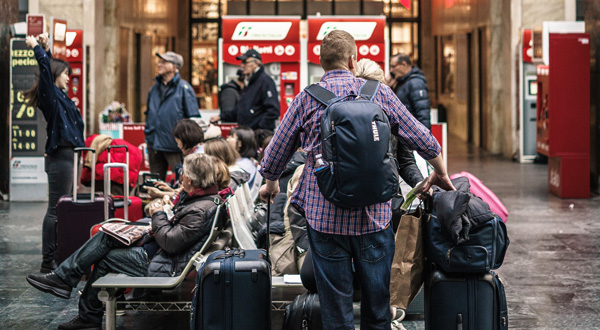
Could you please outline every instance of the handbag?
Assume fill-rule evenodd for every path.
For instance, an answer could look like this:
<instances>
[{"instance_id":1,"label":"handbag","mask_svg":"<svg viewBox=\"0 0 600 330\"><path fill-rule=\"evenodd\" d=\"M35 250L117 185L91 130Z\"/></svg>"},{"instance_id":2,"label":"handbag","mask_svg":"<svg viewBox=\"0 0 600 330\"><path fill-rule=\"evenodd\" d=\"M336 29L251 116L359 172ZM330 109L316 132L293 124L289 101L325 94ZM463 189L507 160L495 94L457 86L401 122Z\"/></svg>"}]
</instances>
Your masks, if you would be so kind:
<instances>
[{"instance_id":1,"label":"handbag","mask_svg":"<svg viewBox=\"0 0 600 330\"><path fill-rule=\"evenodd\" d=\"M493 219L470 231L468 240L460 244L456 244L447 230L444 225L439 222L434 210L429 220L424 223L424 227L426 254L434 263L444 271L449 272L482 273L499 268L502 264L510 241L508 237L506 226L499 216L495 215Z\"/></svg>"},{"instance_id":2,"label":"handbag","mask_svg":"<svg viewBox=\"0 0 600 330\"><path fill-rule=\"evenodd\" d=\"M424 281L423 275L424 261L422 222L429 218L429 214L424 211L420 206L413 212L405 214L401 217L396 234L395 251L391 269L390 286L390 305L397 308L406 309L410 303L418 293Z\"/></svg>"}]
</instances>

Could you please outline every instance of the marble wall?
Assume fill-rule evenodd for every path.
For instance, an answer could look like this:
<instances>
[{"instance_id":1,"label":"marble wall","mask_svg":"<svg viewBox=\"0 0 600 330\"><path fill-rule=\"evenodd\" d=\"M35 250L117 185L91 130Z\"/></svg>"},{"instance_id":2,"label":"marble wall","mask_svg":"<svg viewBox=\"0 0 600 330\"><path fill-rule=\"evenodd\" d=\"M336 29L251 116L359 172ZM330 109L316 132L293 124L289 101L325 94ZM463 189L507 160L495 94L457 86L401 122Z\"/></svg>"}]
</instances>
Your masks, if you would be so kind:
<instances>
[{"instance_id":1,"label":"marble wall","mask_svg":"<svg viewBox=\"0 0 600 330\"><path fill-rule=\"evenodd\" d=\"M0 127L4 128L8 128L10 112L10 83L9 79L10 57L10 25L18 21L18 0L8 0L6 1L0 1L0 77L3 77L0 80ZM9 151L7 147L9 144L9 129L1 129L0 132L0 194L8 194Z\"/></svg>"},{"instance_id":2,"label":"marble wall","mask_svg":"<svg viewBox=\"0 0 600 330\"><path fill-rule=\"evenodd\" d=\"M520 36L522 29L541 25L543 21L561 21L574 14L574 2L566 0L466 0L460 1L432 0L431 17L431 29L434 36L456 35L470 35L470 54L471 64L466 72L457 72L456 76L469 75L469 103L459 99L454 95L442 95L438 92L438 101L448 107L448 118L449 132L466 140L470 137L473 143L493 153L500 153L508 157L513 156L519 149L517 125L518 105L518 69ZM486 33L485 45L478 45L481 33ZM470 121L465 118L471 116Z\"/></svg>"}]
</instances>

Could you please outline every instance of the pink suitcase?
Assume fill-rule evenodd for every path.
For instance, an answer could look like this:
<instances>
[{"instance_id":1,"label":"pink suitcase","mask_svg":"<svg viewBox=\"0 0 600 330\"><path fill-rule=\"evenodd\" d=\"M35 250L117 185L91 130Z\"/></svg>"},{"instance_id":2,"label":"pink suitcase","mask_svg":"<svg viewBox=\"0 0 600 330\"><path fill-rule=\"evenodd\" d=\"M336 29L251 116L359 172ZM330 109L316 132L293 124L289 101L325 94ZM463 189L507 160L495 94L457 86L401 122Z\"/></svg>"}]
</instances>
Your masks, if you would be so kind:
<instances>
[{"instance_id":1,"label":"pink suitcase","mask_svg":"<svg viewBox=\"0 0 600 330\"><path fill-rule=\"evenodd\" d=\"M450 179L453 179L457 177L467 177L470 182L470 192L479 197L483 200L488 203L490 208L492 212L496 213L505 222L507 221L508 211L496 195L487 187L475 176L468 172L462 171L464 172L457 173L450 176Z\"/></svg>"}]
</instances>

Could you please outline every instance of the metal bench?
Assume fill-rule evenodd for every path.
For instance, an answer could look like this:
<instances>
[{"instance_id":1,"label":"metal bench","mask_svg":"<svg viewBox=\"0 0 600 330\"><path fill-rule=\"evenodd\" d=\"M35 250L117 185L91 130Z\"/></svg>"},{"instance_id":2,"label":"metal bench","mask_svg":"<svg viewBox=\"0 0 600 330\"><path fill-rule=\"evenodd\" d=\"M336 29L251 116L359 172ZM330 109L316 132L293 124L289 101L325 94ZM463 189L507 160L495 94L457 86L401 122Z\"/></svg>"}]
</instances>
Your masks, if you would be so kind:
<instances>
[{"instance_id":1,"label":"metal bench","mask_svg":"<svg viewBox=\"0 0 600 330\"><path fill-rule=\"evenodd\" d=\"M110 273L102 277L91 285L101 289L98 295L99 299L104 302L105 306L106 324L106 329L111 330L116 328L116 317L117 305L116 294L119 289L128 288L158 289L163 290L172 290L178 288L191 271L200 269L207 257L213 252L224 248L231 241L233 234L231 224L227 224L225 229L219 229L219 223L223 213L224 204L219 205L213 221L210 233L202 247L194 254L180 275L176 277L132 277L122 274L114 273ZM165 306L175 307L175 310L189 310L189 301L179 301L165 302L167 305L154 301L127 301L123 304L148 306L148 304L162 304L158 307L165 309Z\"/></svg>"}]
</instances>

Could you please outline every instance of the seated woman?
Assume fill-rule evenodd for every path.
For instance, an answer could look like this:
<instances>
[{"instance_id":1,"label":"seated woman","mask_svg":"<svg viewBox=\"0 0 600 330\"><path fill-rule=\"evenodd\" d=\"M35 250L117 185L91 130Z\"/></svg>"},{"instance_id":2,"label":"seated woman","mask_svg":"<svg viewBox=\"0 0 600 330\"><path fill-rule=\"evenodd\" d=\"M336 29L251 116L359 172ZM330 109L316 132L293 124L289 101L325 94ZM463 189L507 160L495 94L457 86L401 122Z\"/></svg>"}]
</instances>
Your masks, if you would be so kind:
<instances>
[{"instance_id":1,"label":"seated woman","mask_svg":"<svg viewBox=\"0 0 600 330\"><path fill-rule=\"evenodd\" d=\"M198 123L191 119L182 119L178 121L173 129L173 134L178 147L182 151L183 157L191 154L200 153L203 151L202 146L204 139L204 134L202 129ZM173 186L161 180L159 180L154 183L154 187L146 187L149 195L153 198L163 198L164 196L168 196L172 198L175 193L180 190L179 182L180 176L179 172L181 168L175 169L176 175L176 180Z\"/></svg>"},{"instance_id":2,"label":"seated woman","mask_svg":"<svg viewBox=\"0 0 600 330\"><path fill-rule=\"evenodd\" d=\"M258 147L253 129L242 127L236 127L231 130L227 138L227 140L238 153L240 157L236 160L236 164L241 168L250 174L250 178L248 182L251 188L254 184L254 180L256 176L258 164L256 160L258 155L257 153Z\"/></svg>"},{"instance_id":3,"label":"seated woman","mask_svg":"<svg viewBox=\"0 0 600 330\"><path fill-rule=\"evenodd\" d=\"M223 139L216 139L205 142L205 153L221 160L227 165L230 171L231 180L229 186L234 191L241 185L249 181L250 174L241 168L236 164L236 160L240 157L238 153L228 142Z\"/></svg>"},{"instance_id":4,"label":"seated woman","mask_svg":"<svg viewBox=\"0 0 600 330\"><path fill-rule=\"evenodd\" d=\"M94 266L80 297L79 306L79 315L69 322L59 325L58 329L101 329L103 313L102 303L98 298L99 289L91 286L96 280L110 272L116 272L131 276L178 276L193 255L203 244L208 237L217 208L217 201L222 201L217 193L219 189L216 176L215 164L220 161L211 156L203 154L193 154L186 157L183 164L182 183L183 189L176 201L173 209L175 216L169 220L162 204L157 203L151 207L152 242L139 246L126 246L110 236L101 232L91 238L77 251L57 267L54 272L44 275L30 274L26 279L34 288L68 300L72 290L77 285L85 271Z\"/></svg>"}]
</instances>

